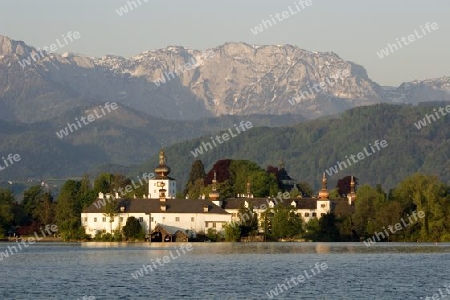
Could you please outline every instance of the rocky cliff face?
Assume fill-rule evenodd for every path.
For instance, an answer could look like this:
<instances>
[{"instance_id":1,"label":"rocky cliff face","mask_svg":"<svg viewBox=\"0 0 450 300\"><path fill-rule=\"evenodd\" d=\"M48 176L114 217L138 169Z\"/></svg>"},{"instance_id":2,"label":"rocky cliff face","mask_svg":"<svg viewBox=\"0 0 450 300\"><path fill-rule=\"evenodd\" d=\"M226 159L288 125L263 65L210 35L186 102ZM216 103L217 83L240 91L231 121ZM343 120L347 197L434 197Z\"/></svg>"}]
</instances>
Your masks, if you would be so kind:
<instances>
[{"instance_id":1,"label":"rocky cliff face","mask_svg":"<svg viewBox=\"0 0 450 300\"><path fill-rule=\"evenodd\" d=\"M277 46L253 46L242 43L230 43L203 51L174 47L146 52L134 57L105 56L101 58L92 58L71 54L46 54L35 61L29 57L37 51L23 43L0 36L0 118L31 122L48 119L86 103L103 103L107 101L116 101L143 112L169 119L194 119L223 115L272 114L299 114L309 118L338 113L352 107L383 102L415 103L430 100L450 100L449 87L449 78L406 83L397 88L381 87L370 79L362 66L343 60L333 52L324 53L310 52L291 45Z\"/></svg>"}]
</instances>

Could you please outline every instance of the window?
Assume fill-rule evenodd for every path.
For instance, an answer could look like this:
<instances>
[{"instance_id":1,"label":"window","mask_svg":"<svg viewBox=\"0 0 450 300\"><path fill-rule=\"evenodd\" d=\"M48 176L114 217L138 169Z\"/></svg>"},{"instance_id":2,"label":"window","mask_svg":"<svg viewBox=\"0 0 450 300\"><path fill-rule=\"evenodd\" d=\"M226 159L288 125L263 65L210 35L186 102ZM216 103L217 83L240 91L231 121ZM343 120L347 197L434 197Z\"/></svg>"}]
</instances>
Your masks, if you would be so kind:
<instances>
[{"instance_id":1,"label":"window","mask_svg":"<svg viewBox=\"0 0 450 300\"><path fill-rule=\"evenodd\" d=\"M143 217L139 217L139 222L143 222Z\"/></svg>"},{"instance_id":2,"label":"window","mask_svg":"<svg viewBox=\"0 0 450 300\"><path fill-rule=\"evenodd\" d=\"M211 227L216 228L216 222L213 222L212 226L213 224L213 226Z\"/></svg>"},{"instance_id":3,"label":"window","mask_svg":"<svg viewBox=\"0 0 450 300\"><path fill-rule=\"evenodd\" d=\"M179 216L178 218L177 216L175 219L176 222L179 222L180 220Z\"/></svg>"},{"instance_id":4,"label":"window","mask_svg":"<svg viewBox=\"0 0 450 300\"><path fill-rule=\"evenodd\" d=\"M153 222L154 221L154 217L151 217L151 222Z\"/></svg>"},{"instance_id":5,"label":"window","mask_svg":"<svg viewBox=\"0 0 450 300\"><path fill-rule=\"evenodd\" d=\"M84 222L87 222L88 218L86 217L84 217Z\"/></svg>"},{"instance_id":6,"label":"window","mask_svg":"<svg viewBox=\"0 0 450 300\"><path fill-rule=\"evenodd\" d=\"M312 213L312 217L316 217L318 215L315 213L316 212Z\"/></svg>"},{"instance_id":7,"label":"window","mask_svg":"<svg viewBox=\"0 0 450 300\"><path fill-rule=\"evenodd\" d=\"M195 220L195 218L193 217L191 217L191 222L194 222Z\"/></svg>"},{"instance_id":8,"label":"window","mask_svg":"<svg viewBox=\"0 0 450 300\"><path fill-rule=\"evenodd\" d=\"M106 217L103 217L102 220L102 222L106 222Z\"/></svg>"},{"instance_id":9,"label":"window","mask_svg":"<svg viewBox=\"0 0 450 300\"><path fill-rule=\"evenodd\" d=\"M326 207L326 204L321 204L321 207L324 208Z\"/></svg>"},{"instance_id":10,"label":"window","mask_svg":"<svg viewBox=\"0 0 450 300\"><path fill-rule=\"evenodd\" d=\"M305 213L305 217L309 217L311 215L309 213Z\"/></svg>"},{"instance_id":11,"label":"window","mask_svg":"<svg viewBox=\"0 0 450 300\"><path fill-rule=\"evenodd\" d=\"M97 222L97 218L94 218L94 222Z\"/></svg>"},{"instance_id":12,"label":"window","mask_svg":"<svg viewBox=\"0 0 450 300\"><path fill-rule=\"evenodd\" d=\"M301 213L296 214L300 217L302 216Z\"/></svg>"},{"instance_id":13,"label":"window","mask_svg":"<svg viewBox=\"0 0 450 300\"><path fill-rule=\"evenodd\" d=\"M114 222L114 217L110 217L110 222Z\"/></svg>"},{"instance_id":14,"label":"window","mask_svg":"<svg viewBox=\"0 0 450 300\"><path fill-rule=\"evenodd\" d=\"M122 224L123 221L123 217L120 217L120 221Z\"/></svg>"}]
</instances>

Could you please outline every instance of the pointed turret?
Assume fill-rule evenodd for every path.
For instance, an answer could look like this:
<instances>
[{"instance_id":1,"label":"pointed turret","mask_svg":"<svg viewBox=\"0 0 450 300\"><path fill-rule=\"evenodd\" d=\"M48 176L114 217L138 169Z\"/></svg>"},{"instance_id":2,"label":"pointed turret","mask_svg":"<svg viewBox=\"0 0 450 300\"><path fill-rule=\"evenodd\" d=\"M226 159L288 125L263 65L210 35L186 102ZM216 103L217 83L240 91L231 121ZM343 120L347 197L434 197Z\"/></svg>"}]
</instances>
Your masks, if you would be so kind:
<instances>
[{"instance_id":1,"label":"pointed turret","mask_svg":"<svg viewBox=\"0 0 450 300\"><path fill-rule=\"evenodd\" d=\"M322 181L322 188L320 192L319 193L319 198L322 199L328 199L329 197L329 192L327 190L327 181L326 176L324 171Z\"/></svg>"},{"instance_id":2,"label":"pointed turret","mask_svg":"<svg viewBox=\"0 0 450 300\"><path fill-rule=\"evenodd\" d=\"M155 168L155 174L157 174L158 179L168 178L167 177L167 175L170 174L171 170L166 164L166 158L164 149L162 148L159 153L159 166Z\"/></svg>"},{"instance_id":3,"label":"pointed turret","mask_svg":"<svg viewBox=\"0 0 450 300\"><path fill-rule=\"evenodd\" d=\"M347 196L349 203L349 205L351 205L355 202L356 198L355 187L354 177L352 176L351 175L350 192Z\"/></svg>"},{"instance_id":4,"label":"pointed turret","mask_svg":"<svg viewBox=\"0 0 450 300\"><path fill-rule=\"evenodd\" d=\"M214 177L212 181L212 190L209 194L209 198L213 201L217 201L218 200L220 195L218 191L217 193L217 186L216 173L214 170Z\"/></svg>"},{"instance_id":5,"label":"pointed turret","mask_svg":"<svg viewBox=\"0 0 450 300\"><path fill-rule=\"evenodd\" d=\"M246 197L249 198L253 198L253 194L251 192L251 186L250 179L248 176L246 186L246 193L247 193Z\"/></svg>"}]
</instances>

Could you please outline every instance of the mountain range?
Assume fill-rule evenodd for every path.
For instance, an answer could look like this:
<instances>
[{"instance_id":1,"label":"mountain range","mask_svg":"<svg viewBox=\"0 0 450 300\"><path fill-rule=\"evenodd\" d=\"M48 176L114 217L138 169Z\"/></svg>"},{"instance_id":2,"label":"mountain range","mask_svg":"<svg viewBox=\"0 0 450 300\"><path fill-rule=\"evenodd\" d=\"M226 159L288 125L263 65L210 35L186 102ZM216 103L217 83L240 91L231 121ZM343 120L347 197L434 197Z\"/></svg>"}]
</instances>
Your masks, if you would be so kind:
<instances>
[{"instance_id":1,"label":"mountain range","mask_svg":"<svg viewBox=\"0 0 450 300\"><path fill-rule=\"evenodd\" d=\"M326 115L336 114L351 108L383 102L390 103L416 103L426 101L450 100L450 77L409 82L396 87L382 87L370 79L364 67L344 60L332 52L321 53L308 51L292 45L281 45L256 46L243 43L228 43L214 48L201 51L178 46L144 52L131 58L109 55L99 58L88 57L71 53L58 54L52 53L42 55L34 48L21 41L16 41L0 35L0 118L30 123L50 119L74 108L88 103L101 104L112 100L147 114L173 120L193 120L224 115L241 115L260 114L277 115L292 114L311 119ZM288 100L310 91L309 96L293 105ZM316 88L322 83L327 84L323 89ZM348 76L341 76L344 71L348 72Z\"/></svg>"},{"instance_id":2,"label":"mountain range","mask_svg":"<svg viewBox=\"0 0 450 300\"><path fill-rule=\"evenodd\" d=\"M243 121L251 121L256 128L205 156L207 166L212 163L208 155L222 154L213 158L244 156L262 164L275 164L281 159L293 164L300 154L320 147L311 136L305 141L299 140L275 151L275 145L285 145L286 134L301 134L297 128L323 126L320 132L333 131L337 114L360 107L382 103L403 105L429 102L450 101L450 77L406 82L397 87L381 86L370 79L365 68L353 62L345 61L333 52L311 52L292 45L276 45L258 46L241 43L229 43L207 50L194 50L179 46L147 51L130 58L111 55L98 58L71 53L46 53L25 43L0 35L0 147L2 154L21 153L21 164L0 173L0 180L58 177L78 175L95 170L122 170L153 169L154 155L163 143L168 149L168 153L177 153L170 146L183 148L183 153L176 154L173 159L180 164L180 172L187 173L193 157L190 153L202 141ZM105 102L118 102L119 110L60 139L55 133ZM291 170L300 179L315 181L320 168L326 167L319 163L309 176L297 166ZM258 147L260 153L250 154L251 145L245 138L265 139L265 132L277 142L267 140ZM380 111L367 108L376 120L383 118ZM346 151L328 152L336 158ZM344 142L336 136L332 136L334 144ZM368 181L375 182L383 175L378 174ZM249 148L245 151L237 146L238 142ZM175 173L183 183L184 175ZM142 167L127 166L145 163ZM425 112L419 106L416 111ZM257 132L260 138L253 136Z\"/></svg>"}]
</instances>

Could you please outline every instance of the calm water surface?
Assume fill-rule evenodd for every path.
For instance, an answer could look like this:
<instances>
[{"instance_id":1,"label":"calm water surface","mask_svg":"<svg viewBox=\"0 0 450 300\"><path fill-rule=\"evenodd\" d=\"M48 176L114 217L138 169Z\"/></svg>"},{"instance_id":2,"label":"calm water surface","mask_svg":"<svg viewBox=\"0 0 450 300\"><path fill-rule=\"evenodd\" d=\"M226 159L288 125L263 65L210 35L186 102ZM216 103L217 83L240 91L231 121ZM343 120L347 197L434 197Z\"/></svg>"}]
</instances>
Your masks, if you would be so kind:
<instances>
[{"instance_id":1,"label":"calm water surface","mask_svg":"<svg viewBox=\"0 0 450 300\"><path fill-rule=\"evenodd\" d=\"M425 244L381 243L368 248L361 243L192 243L193 249L183 254L179 248L181 244L152 245L144 244L119 244L91 243L75 244L55 243L49 244L42 243L33 245L0 261L0 299L84 299L94 299L171 299L269 299L267 293L284 283L287 287L275 299L421 299L430 296L450 285L450 244ZM296 285L287 286L286 279L304 274L305 269L311 277ZM328 268L313 276L310 270L318 262L327 264ZM142 278L137 273L144 265L151 265L153 261L158 268L141 272ZM0 252L4 250L16 243L0 243ZM155 262L165 257L167 263L161 262L162 266Z\"/></svg>"}]
</instances>

